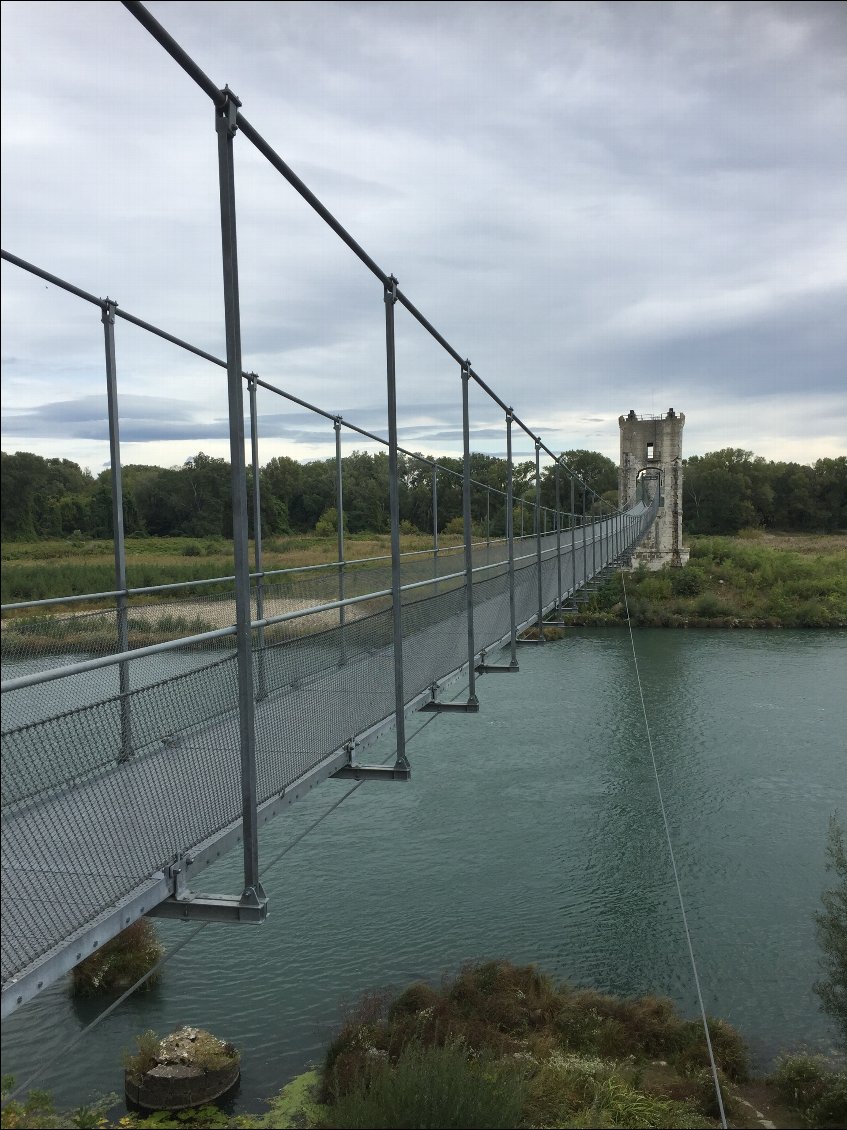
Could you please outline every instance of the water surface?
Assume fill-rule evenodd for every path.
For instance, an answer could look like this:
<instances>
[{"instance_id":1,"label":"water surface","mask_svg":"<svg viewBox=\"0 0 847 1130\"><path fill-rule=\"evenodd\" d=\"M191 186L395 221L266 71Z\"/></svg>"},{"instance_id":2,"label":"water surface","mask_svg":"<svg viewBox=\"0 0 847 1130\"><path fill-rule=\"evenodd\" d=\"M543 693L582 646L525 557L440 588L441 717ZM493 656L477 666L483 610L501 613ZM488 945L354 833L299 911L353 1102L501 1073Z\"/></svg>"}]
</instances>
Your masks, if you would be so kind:
<instances>
[{"instance_id":1,"label":"water surface","mask_svg":"<svg viewBox=\"0 0 847 1130\"><path fill-rule=\"evenodd\" d=\"M477 684L482 708L478 716L416 716L410 723L413 777L409 784L367 783L264 875L272 912L264 926L208 926L173 958L158 989L129 1000L37 1082L67 1105L122 1087L120 1054L144 1028L163 1033L183 1023L205 1026L242 1049L244 1071L238 1106L252 1109L318 1056L337 1026L341 1007L366 990L423 978L436 981L466 960L492 956L536 963L556 976L617 993L664 992L692 1016L696 1003L627 633L573 630L560 642L520 649L521 675L484 675ZM740 1027L762 1069L779 1050L804 1044L828 1052L835 1030L818 1008L811 986L819 973L813 918L824 886L826 825L833 809L847 822L847 634L834 632L723 632L640 630L635 635L649 721L707 1009ZM58 1054L104 1004L74 1004L58 984L10 1019L2 1032L4 1071L21 1079ZM266 830L261 859L267 865L310 823L351 788L350 782L327 782ZM206 874L206 890L238 891L238 854ZM187 938L193 925L158 924L169 946ZM368 759L389 756L388 742Z\"/></svg>"}]
</instances>

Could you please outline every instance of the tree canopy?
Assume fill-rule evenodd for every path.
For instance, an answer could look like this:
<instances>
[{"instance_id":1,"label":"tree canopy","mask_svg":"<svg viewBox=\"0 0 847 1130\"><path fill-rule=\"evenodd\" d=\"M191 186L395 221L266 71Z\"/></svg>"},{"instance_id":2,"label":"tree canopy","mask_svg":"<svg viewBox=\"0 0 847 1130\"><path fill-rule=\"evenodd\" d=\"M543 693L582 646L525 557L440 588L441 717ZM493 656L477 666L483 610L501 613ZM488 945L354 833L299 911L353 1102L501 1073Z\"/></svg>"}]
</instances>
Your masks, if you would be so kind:
<instances>
[{"instance_id":1,"label":"tree canopy","mask_svg":"<svg viewBox=\"0 0 847 1130\"><path fill-rule=\"evenodd\" d=\"M692 533L732 533L748 526L795 530L835 530L847 527L847 457L820 459L812 466L768 461L742 449L730 448L689 458L685 466L683 508L685 530ZM0 504L3 537L14 540L82 536L106 538L112 535L111 471L105 470L96 477L69 460L20 452L2 455L2 490ZM212 537L231 536L230 466L226 460L200 452L175 468L128 464L122 472L125 531L129 535ZM335 460L331 458L303 463L278 455L261 468L262 531L268 535L315 531L324 516L323 530L336 527L329 513L336 505ZM343 495L345 527L351 533L387 531L389 524L388 455L354 451L343 459ZM505 531L504 493L508 469L504 459L477 453L471 456L473 524L498 536ZM401 519L408 528L433 529L433 469L424 457L399 456ZM573 450L562 453L564 460L609 506L617 501L617 466L597 451ZM462 459L446 457L437 473L438 528L443 530L462 514ZM534 461L523 461L513 467L515 504L535 504ZM549 459L542 473L542 503L555 507L555 470ZM563 512L570 509L570 479L560 473L560 501ZM248 509L252 515L252 471L248 467ZM581 514L581 492L577 489L574 509Z\"/></svg>"}]
</instances>

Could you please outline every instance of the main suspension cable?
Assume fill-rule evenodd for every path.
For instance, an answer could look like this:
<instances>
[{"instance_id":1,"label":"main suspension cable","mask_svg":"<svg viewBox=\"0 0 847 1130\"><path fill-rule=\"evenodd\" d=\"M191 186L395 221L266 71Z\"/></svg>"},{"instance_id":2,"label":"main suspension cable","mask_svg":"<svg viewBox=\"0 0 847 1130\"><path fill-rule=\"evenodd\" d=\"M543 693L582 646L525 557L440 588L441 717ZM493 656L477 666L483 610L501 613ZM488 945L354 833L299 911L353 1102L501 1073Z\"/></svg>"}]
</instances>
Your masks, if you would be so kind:
<instances>
[{"instance_id":1,"label":"main suspension cable","mask_svg":"<svg viewBox=\"0 0 847 1130\"><path fill-rule=\"evenodd\" d=\"M628 604L624 570L621 569L621 578L627 624L629 631L633 660L648 744L655 780L661 813L685 935L708 1052L712 1076L723 1130L728 1130L722 1094L698 972L670 831L652 740L639 668Z\"/></svg>"}]
</instances>

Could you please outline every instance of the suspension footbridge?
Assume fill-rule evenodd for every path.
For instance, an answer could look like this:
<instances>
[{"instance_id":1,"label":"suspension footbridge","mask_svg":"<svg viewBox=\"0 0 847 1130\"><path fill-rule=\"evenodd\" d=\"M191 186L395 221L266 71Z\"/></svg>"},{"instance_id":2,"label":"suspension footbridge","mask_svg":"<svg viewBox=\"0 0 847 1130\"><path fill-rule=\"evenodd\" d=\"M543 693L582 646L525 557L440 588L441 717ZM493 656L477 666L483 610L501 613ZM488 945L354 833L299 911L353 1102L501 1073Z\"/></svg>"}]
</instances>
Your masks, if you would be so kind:
<instances>
[{"instance_id":1,"label":"suspension footbridge","mask_svg":"<svg viewBox=\"0 0 847 1130\"><path fill-rule=\"evenodd\" d=\"M560 622L577 598L627 559L654 522L661 501L659 489L621 510L598 497L432 325L245 118L233 92L218 88L140 3L126 6L212 101L218 158L227 352L223 359L5 250L1 257L12 267L50 282L97 310L104 334L115 556L113 590L3 606L3 1015L14 1011L143 914L256 923L268 912L258 868L258 828L329 776L404 782L412 773L405 749L405 719L414 711L477 711L476 678L519 673L519 652L527 627L543 642L545 622ZM337 234L377 280L385 327L387 436L377 435L243 369L235 220L234 141L238 135L250 142ZM127 582L121 465L116 327L122 319L227 371L233 519L233 576L206 581L132 589ZM337 439L338 560L326 566L271 571L262 562L259 392L295 403L329 422ZM443 349L461 385L463 469L461 474L399 446L395 318L402 309ZM387 446L391 553L386 559L352 560L345 554L342 436L344 430ZM507 480L494 493L504 518L500 537L479 539L473 519L483 493L489 506L493 488L471 478L471 388L503 412ZM432 549L401 553L398 458L402 454L432 478ZM512 429L531 439L535 456L535 493L529 533L516 532ZM240 893L203 893L203 869L240 842L245 878ZM462 495L462 545L439 545L438 490L446 478L459 479ZM364 756L372 742L391 730L396 751L391 764L369 764ZM244 389L249 397L253 529L249 528ZM555 482L555 505L542 506L542 459ZM444 701L444 689L460 680L468 686L462 701Z\"/></svg>"}]
</instances>

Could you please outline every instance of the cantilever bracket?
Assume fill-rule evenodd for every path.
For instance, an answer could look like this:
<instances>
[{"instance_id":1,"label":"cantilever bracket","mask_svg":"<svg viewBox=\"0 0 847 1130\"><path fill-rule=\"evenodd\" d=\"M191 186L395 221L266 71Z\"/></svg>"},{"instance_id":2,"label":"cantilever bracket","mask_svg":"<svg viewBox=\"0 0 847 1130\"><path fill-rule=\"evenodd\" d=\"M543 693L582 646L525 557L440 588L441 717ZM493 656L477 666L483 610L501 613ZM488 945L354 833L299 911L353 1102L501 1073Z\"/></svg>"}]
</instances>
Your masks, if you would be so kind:
<instances>
[{"instance_id":1,"label":"cantilever bracket","mask_svg":"<svg viewBox=\"0 0 847 1130\"><path fill-rule=\"evenodd\" d=\"M394 781L408 781L411 776L411 767L405 756L398 758L394 765L361 765L353 762L353 754L355 747L355 742L350 738L345 744L344 748L348 755L348 764L342 766L332 774L330 779L351 779L359 781L369 780Z\"/></svg>"},{"instance_id":2,"label":"cantilever bracket","mask_svg":"<svg viewBox=\"0 0 847 1130\"><path fill-rule=\"evenodd\" d=\"M450 702L448 703L431 700L423 705L420 709L421 712L444 713L479 713L479 701L474 697L464 702Z\"/></svg>"},{"instance_id":3,"label":"cantilever bracket","mask_svg":"<svg viewBox=\"0 0 847 1130\"><path fill-rule=\"evenodd\" d=\"M331 779L351 779L359 781L370 780L393 781L408 781L411 776L411 766L407 763L398 762L393 765L366 765L352 764L344 766L337 770L331 775Z\"/></svg>"},{"instance_id":4,"label":"cantilever bracket","mask_svg":"<svg viewBox=\"0 0 847 1130\"><path fill-rule=\"evenodd\" d=\"M165 900L146 912L148 916L173 919L257 923L262 922L267 916L268 899L260 883L245 889L240 897L218 894L198 894L189 889L187 870L194 861L191 855L177 858L164 869L164 874L173 885L173 893Z\"/></svg>"},{"instance_id":5,"label":"cantilever bracket","mask_svg":"<svg viewBox=\"0 0 847 1130\"><path fill-rule=\"evenodd\" d=\"M515 673L519 672L519 667L516 661L512 660L509 664L490 664L486 663L486 653L484 648L480 655L480 662L474 667L477 674L490 673Z\"/></svg>"},{"instance_id":6,"label":"cantilever bracket","mask_svg":"<svg viewBox=\"0 0 847 1130\"><path fill-rule=\"evenodd\" d=\"M185 896L180 898L172 896L147 912L147 916L171 919L213 921L235 923L259 923L264 921L267 916L267 906L268 900L264 893L260 896L253 887L241 897L222 895L197 895L187 890Z\"/></svg>"},{"instance_id":7,"label":"cantilever bracket","mask_svg":"<svg viewBox=\"0 0 847 1130\"><path fill-rule=\"evenodd\" d=\"M432 684L431 689L431 699L419 708L419 712L442 713L479 713L479 702L476 695L472 695L464 702L440 702L436 700L437 684Z\"/></svg>"}]
</instances>

